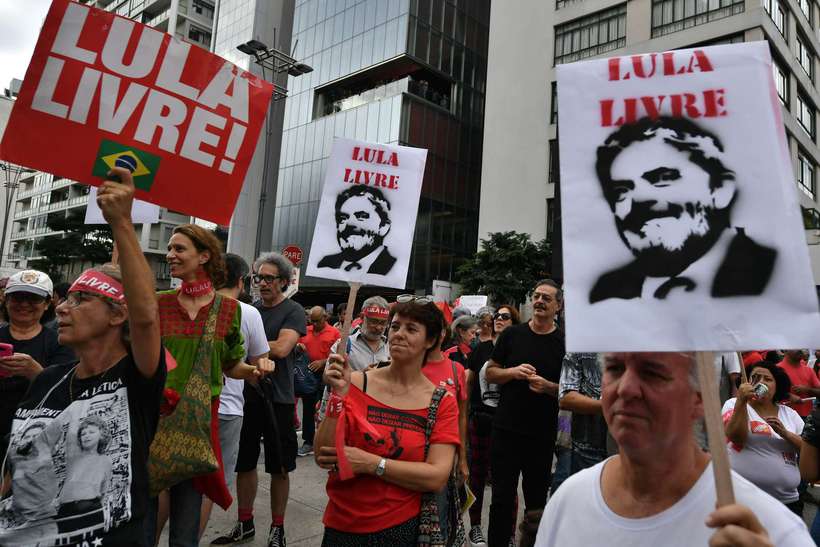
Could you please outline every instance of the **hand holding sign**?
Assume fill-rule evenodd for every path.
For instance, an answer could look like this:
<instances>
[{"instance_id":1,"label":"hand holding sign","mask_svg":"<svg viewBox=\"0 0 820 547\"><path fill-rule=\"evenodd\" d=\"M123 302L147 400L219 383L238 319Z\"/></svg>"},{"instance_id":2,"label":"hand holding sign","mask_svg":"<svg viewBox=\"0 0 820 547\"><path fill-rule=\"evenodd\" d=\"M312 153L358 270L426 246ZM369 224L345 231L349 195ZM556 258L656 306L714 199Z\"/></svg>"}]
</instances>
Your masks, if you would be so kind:
<instances>
[{"instance_id":1,"label":"hand holding sign","mask_svg":"<svg viewBox=\"0 0 820 547\"><path fill-rule=\"evenodd\" d=\"M99 188L97 195L97 203L101 210L106 221L111 225L122 222L130 222L135 189L131 173L128 169L121 167L116 167L109 172L109 178ZM115 182L112 177L116 177L122 182Z\"/></svg>"},{"instance_id":2,"label":"hand holding sign","mask_svg":"<svg viewBox=\"0 0 820 547\"><path fill-rule=\"evenodd\" d=\"M335 354L331 354L328 358L328 363L325 369L323 380L325 384L329 385L335 394L341 397L345 397L349 389L351 376L351 370L346 356Z\"/></svg>"}]
</instances>

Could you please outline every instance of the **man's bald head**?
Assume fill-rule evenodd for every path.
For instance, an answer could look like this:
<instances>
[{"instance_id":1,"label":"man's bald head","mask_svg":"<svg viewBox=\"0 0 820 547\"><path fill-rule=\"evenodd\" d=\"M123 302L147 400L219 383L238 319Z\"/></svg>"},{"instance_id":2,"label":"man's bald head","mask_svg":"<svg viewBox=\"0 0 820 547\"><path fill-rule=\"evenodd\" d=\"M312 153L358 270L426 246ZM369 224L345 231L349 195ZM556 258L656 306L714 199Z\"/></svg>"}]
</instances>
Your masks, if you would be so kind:
<instances>
[{"instance_id":1,"label":"man's bald head","mask_svg":"<svg viewBox=\"0 0 820 547\"><path fill-rule=\"evenodd\" d=\"M310 310L309 317L309 322L313 325L314 331L319 331L323 329L326 323L326 317L327 317L325 309L320 306L315 306Z\"/></svg>"}]
</instances>

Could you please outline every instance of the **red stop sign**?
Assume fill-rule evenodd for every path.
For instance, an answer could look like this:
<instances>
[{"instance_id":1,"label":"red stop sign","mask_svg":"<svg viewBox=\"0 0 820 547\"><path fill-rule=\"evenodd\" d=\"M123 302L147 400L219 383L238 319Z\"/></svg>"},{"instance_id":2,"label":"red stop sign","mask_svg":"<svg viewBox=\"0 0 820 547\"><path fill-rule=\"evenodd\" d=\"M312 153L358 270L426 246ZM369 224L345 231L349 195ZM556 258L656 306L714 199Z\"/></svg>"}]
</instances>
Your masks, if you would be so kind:
<instances>
[{"instance_id":1,"label":"red stop sign","mask_svg":"<svg viewBox=\"0 0 820 547\"><path fill-rule=\"evenodd\" d=\"M303 252L301 248L295 245L289 245L283 249L282 254L292 262L296 267L302 262Z\"/></svg>"}]
</instances>

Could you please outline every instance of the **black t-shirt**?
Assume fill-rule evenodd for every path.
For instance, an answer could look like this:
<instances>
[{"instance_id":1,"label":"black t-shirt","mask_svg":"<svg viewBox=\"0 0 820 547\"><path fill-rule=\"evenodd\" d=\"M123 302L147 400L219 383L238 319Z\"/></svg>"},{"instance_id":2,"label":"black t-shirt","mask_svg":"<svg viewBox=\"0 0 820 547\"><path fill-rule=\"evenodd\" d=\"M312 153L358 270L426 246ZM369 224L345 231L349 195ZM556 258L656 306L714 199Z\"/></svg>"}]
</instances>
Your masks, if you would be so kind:
<instances>
[{"instance_id":1,"label":"black t-shirt","mask_svg":"<svg viewBox=\"0 0 820 547\"><path fill-rule=\"evenodd\" d=\"M48 367L35 379L15 415L7 467L12 473L12 495L0 502L0 545L29 545L41 541L45 544L76 545L108 545L114 546L138 544L143 536L143 519L148 505L148 484L147 461L150 444L157 429L160 402L166 377L165 353L163 349L156 374L150 379L144 378L137 369L132 356L128 355L102 374L82 379L74 377L74 364Z\"/></svg>"},{"instance_id":2,"label":"black t-shirt","mask_svg":"<svg viewBox=\"0 0 820 547\"><path fill-rule=\"evenodd\" d=\"M300 338L306 334L306 322L304 309L297 303L287 298L280 303L272 307L265 307L261 301L257 301L254 305L259 311L262 318L267 339L270 342L277 341L281 329L290 329L296 331ZM268 376L269 380L266 384L270 390L275 403L286 404L294 404L294 381L293 377L294 359L293 351L285 359L275 359L276 365L274 373Z\"/></svg>"},{"instance_id":3,"label":"black t-shirt","mask_svg":"<svg viewBox=\"0 0 820 547\"><path fill-rule=\"evenodd\" d=\"M535 334L527 323L507 327L498 337L491 359L504 368L511 368L524 363L532 364L538 375L555 383L559 382L565 347L563 331L557 328L548 334ZM494 427L529 436L540 437L554 434L557 426L558 405L556 397L545 394L537 394L529 389L529 383L524 380L512 380L501 386L501 394L494 421Z\"/></svg>"},{"instance_id":4,"label":"black t-shirt","mask_svg":"<svg viewBox=\"0 0 820 547\"><path fill-rule=\"evenodd\" d=\"M492 355L494 347L493 340L482 342L481 341L471 353L467 362L467 368L474 373L474 379L470 395L470 407L471 411L478 411L488 413L495 413L495 408L484 404L482 400L479 378L479 372Z\"/></svg>"},{"instance_id":5,"label":"black t-shirt","mask_svg":"<svg viewBox=\"0 0 820 547\"><path fill-rule=\"evenodd\" d=\"M58 343L58 332L44 326L39 334L29 340L17 340L12 337L10 330L10 326L7 324L0 327L0 342L13 345L16 353L28 354L44 368L52 365L69 363L75 361L76 357L71 349ZM0 378L0 392L19 392L21 397L28 387L28 381L22 377Z\"/></svg>"}]
</instances>

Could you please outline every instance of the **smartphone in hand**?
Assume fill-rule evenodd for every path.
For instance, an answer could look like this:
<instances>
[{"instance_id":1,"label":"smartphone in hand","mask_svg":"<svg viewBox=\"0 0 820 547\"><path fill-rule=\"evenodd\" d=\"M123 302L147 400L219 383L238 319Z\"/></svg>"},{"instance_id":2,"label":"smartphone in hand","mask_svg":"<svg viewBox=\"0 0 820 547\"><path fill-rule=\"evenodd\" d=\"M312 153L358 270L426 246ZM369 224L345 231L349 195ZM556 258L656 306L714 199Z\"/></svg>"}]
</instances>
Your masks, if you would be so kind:
<instances>
[{"instance_id":1,"label":"smartphone in hand","mask_svg":"<svg viewBox=\"0 0 820 547\"><path fill-rule=\"evenodd\" d=\"M14 353L14 349L12 344L4 343L0 343L0 357L9 357ZM11 376L10 372L0 367L0 378L6 378Z\"/></svg>"}]
</instances>

